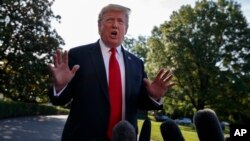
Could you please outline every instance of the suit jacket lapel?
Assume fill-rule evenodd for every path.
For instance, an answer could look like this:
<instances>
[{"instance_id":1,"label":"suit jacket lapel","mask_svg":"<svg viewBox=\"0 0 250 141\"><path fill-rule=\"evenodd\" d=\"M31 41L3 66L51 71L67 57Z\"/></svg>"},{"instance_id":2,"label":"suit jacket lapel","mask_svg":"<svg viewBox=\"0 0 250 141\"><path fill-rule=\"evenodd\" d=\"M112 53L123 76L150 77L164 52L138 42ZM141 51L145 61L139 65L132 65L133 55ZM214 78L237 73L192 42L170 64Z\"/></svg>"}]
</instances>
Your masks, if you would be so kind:
<instances>
[{"instance_id":1,"label":"suit jacket lapel","mask_svg":"<svg viewBox=\"0 0 250 141\"><path fill-rule=\"evenodd\" d=\"M91 57L92 63L94 67L95 72L96 70L96 74L98 77L98 81L100 81L101 86L104 92L106 98L109 100L108 87L106 72L104 63L103 58L101 51L100 45L98 40L91 49L90 54L91 52ZM122 51L124 56L125 72L125 103L129 103L127 102L129 98L131 93L130 92L131 86L129 83L131 80L131 76L132 72L131 71L133 70L132 65L132 61L133 61L128 52L122 47Z\"/></svg>"},{"instance_id":2,"label":"suit jacket lapel","mask_svg":"<svg viewBox=\"0 0 250 141\"><path fill-rule=\"evenodd\" d=\"M98 40L91 49L91 57L92 63L94 67L94 69L92 70L96 71L96 75L97 75L104 93L106 98L107 98L108 101L109 99L108 92L108 88L106 72L104 63L103 58L101 51L100 44L99 46L99 42Z\"/></svg>"},{"instance_id":3,"label":"suit jacket lapel","mask_svg":"<svg viewBox=\"0 0 250 141\"><path fill-rule=\"evenodd\" d=\"M132 69L132 65L131 65L133 60L132 59L127 51L126 51L122 48L123 53L124 57L125 71L125 103L129 103L126 101L128 101L131 93L130 94L131 84L130 86L131 78L131 73L133 72L130 72L134 69Z\"/></svg>"}]
</instances>

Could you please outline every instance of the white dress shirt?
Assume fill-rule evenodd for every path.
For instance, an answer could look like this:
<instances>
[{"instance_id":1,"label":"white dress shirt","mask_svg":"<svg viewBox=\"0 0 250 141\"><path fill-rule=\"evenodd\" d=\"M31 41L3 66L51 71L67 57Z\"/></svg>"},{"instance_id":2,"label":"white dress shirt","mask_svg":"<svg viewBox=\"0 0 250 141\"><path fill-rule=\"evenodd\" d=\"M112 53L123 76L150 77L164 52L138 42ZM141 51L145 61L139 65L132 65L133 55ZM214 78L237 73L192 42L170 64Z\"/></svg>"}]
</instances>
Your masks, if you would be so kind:
<instances>
[{"instance_id":1,"label":"white dress shirt","mask_svg":"<svg viewBox=\"0 0 250 141\"><path fill-rule=\"evenodd\" d=\"M125 120L125 109L126 105L125 100L125 68L124 59L121 47L121 45L117 47L116 48L116 52L117 50L116 57L116 58L118 62L120 70L121 75L122 87L122 119ZM101 39L99 41L100 45L103 58L105 66L106 73L107 79L108 85L109 83L109 61L111 54L110 48L111 50L111 48L106 46Z\"/></svg>"}]
</instances>

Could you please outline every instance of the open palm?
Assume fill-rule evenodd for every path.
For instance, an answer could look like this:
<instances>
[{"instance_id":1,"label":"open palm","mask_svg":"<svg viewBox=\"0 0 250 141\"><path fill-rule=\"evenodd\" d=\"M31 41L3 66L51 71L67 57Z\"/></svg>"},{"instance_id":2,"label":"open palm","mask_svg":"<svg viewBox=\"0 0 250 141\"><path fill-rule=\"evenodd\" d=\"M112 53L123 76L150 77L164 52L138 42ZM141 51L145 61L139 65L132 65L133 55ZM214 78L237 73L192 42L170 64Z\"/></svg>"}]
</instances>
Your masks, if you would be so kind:
<instances>
[{"instance_id":1,"label":"open palm","mask_svg":"<svg viewBox=\"0 0 250 141\"><path fill-rule=\"evenodd\" d=\"M171 80L173 76L171 71L169 70L166 71L165 69L161 69L154 80L151 83L149 80L145 79L144 80L146 87L151 97L155 99L155 100L159 100L163 95L164 97L165 92L169 89L174 85L175 85L175 84L171 82Z\"/></svg>"},{"instance_id":2,"label":"open palm","mask_svg":"<svg viewBox=\"0 0 250 141\"><path fill-rule=\"evenodd\" d=\"M74 76L76 72L79 68L81 66L77 65L73 66L73 67L70 71L70 68L68 66L68 54L66 50L63 54L60 50L57 50L53 57L54 65L51 65L50 63L49 67L52 73L54 84L57 92L64 88L70 81Z\"/></svg>"}]
</instances>

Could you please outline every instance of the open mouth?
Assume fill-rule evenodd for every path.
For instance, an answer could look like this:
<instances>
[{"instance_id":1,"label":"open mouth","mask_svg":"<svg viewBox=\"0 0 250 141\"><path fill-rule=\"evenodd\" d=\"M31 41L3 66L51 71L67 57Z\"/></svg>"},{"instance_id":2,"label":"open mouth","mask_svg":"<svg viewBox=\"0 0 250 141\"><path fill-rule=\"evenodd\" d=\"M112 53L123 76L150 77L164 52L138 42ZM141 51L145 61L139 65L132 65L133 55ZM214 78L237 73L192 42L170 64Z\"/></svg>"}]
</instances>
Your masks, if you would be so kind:
<instances>
[{"instance_id":1,"label":"open mouth","mask_svg":"<svg viewBox=\"0 0 250 141\"><path fill-rule=\"evenodd\" d=\"M112 31L111 33L111 37L113 38L117 38L116 37L118 33L117 31Z\"/></svg>"}]
</instances>

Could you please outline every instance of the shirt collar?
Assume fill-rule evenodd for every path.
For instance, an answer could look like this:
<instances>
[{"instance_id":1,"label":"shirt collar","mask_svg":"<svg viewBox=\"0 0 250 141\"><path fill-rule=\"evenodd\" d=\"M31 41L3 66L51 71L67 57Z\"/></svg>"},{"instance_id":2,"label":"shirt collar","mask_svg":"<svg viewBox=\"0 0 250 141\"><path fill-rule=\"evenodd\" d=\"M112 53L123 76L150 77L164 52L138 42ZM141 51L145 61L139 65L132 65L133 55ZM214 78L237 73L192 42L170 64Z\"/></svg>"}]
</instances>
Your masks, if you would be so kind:
<instances>
[{"instance_id":1,"label":"shirt collar","mask_svg":"<svg viewBox=\"0 0 250 141\"><path fill-rule=\"evenodd\" d=\"M99 42L101 49L103 52L108 53L110 51L110 47L106 46L102 40L100 38ZM117 53L119 56L122 54L122 49L121 45L120 45L116 47Z\"/></svg>"}]
</instances>

